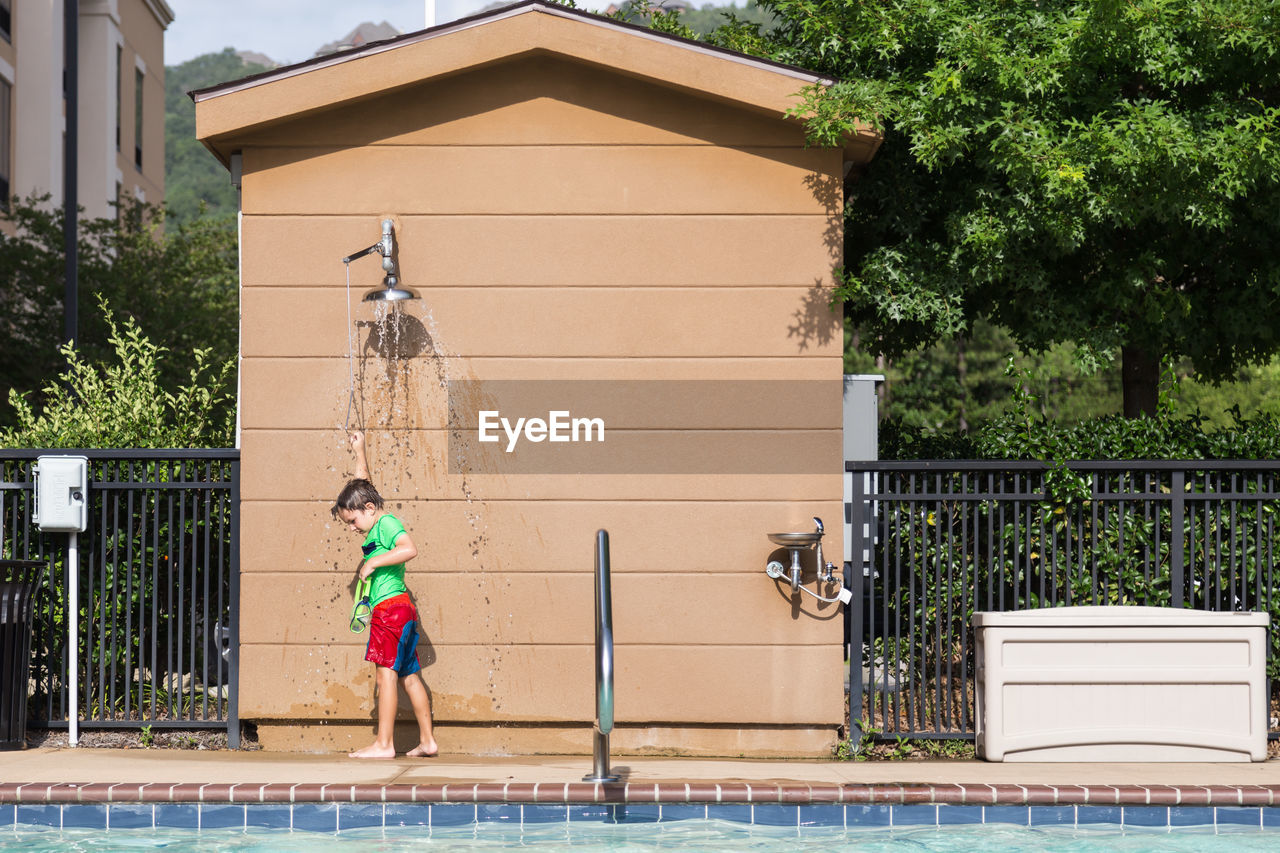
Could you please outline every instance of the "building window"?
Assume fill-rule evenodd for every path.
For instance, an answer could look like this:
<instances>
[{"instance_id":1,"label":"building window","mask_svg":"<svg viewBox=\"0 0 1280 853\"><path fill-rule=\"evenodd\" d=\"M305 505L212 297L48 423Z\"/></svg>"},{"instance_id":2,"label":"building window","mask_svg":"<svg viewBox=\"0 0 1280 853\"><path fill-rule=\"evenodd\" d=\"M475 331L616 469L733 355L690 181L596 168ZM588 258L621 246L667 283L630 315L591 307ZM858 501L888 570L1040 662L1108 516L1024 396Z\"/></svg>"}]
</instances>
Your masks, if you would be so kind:
<instances>
[{"instance_id":1,"label":"building window","mask_svg":"<svg viewBox=\"0 0 1280 853\"><path fill-rule=\"evenodd\" d=\"M135 70L135 77L135 164L138 169L142 170L143 156L142 144L143 136L143 99L144 75L141 70Z\"/></svg>"},{"instance_id":2,"label":"building window","mask_svg":"<svg viewBox=\"0 0 1280 853\"><path fill-rule=\"evenodd\" d=\"M12 0L0 0L0 37L2 37L7 41L12 42Z\"/></svg>"},{"instance_id":3,"label":"building window","mask_svg":"<svg viewBox=\"0 0 1280 853\"><path fill-rule=\"evenodd\" d=\"M123 70L123 48L117 45L116 57L115 80L115 140L117 153L121 150L122 100Z\"/></svg>"},{"instance_id":4,"label":"building window","mask_svg":"<svg viewBox=\"0 0 1280 853\"><path fill-rule=\"evenodd\" d=\"M11 143L12 129L12 116L11 112L12 88L7 81L0 79L0 209L9 210L11 163L12 147Z\"/></svg>"}]
</instances>

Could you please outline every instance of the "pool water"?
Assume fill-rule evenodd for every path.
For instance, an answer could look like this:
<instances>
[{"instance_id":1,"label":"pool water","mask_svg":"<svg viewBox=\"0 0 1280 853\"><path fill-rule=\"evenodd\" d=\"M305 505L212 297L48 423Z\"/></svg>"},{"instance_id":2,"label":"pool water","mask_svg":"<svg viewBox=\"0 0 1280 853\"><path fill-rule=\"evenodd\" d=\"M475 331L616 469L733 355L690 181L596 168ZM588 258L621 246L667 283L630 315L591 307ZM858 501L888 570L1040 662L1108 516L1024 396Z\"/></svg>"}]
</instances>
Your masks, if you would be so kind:
<instances>
[{"instance_id":1,"label":"pool water","mask_svg":"<svg viewBox=\"0 0 1280 853\"><path fill-rule=\"evenodd\" d=\"M1144 829L1097 826L1088 829L1002 825L884 829L846 829L834 827L781 828L714 820L692 820L666 824L593 824L517 825L485 823L457 827L354 830L337 833L292 832L285 830L130 830L54 829L22 825L0 831L0 851L20 850L53 853L72 851L208 851L212 853L307 853L416 850L465 851L518 847L547 850L620 851L680 850L684 853L732 851L813 851L856 847L857 851L931 851L954 853L962 851L999 851L1003 853L1182 853L1227 853L1231 851L1274 851L1280 848L1280 832L1239 826Z\"/></svg>"}]
</instances>

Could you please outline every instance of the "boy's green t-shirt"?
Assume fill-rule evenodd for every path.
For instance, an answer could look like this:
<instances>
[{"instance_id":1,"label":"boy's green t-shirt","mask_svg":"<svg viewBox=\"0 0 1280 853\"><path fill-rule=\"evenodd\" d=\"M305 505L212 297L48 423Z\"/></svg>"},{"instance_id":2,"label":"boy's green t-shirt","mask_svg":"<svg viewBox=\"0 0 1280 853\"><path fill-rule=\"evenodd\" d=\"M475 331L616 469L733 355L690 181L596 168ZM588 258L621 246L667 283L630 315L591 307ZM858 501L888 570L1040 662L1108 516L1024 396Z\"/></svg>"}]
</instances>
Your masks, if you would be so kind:
<instances>
[{"instance_id":1,"label":"boy's green t-shirt","mask_svg":"<svg viewBox=\"0 0 1280 853\"><path fill-rule=\"evenodd\" d=\"M362 551L366 559L392 550L396 539L399 535L406 532L402 523L391 514L383 514L369 531L362 546ZM405 564L401 563L377 568L370 577L370 586L369 599L371 606L389 598L407 592L407 587L404 582Z\"/></svg>"}]
</instances>

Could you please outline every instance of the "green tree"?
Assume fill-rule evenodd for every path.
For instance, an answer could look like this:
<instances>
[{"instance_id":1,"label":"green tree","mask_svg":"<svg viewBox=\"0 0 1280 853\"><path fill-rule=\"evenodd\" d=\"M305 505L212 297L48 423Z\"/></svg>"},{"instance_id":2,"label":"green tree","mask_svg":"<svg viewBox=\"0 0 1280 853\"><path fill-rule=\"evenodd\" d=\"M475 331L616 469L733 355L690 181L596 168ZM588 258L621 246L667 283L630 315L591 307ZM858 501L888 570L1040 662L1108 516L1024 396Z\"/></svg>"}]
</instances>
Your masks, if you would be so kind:
<instances>
[{"instance_id":1,"label":"green tree","mask_svg":"<svg viewBox=\"0 0 1280 853\"><path fill-rule=\"evenodd\" d=\"M968 331L980 316L1008 329L1023 350L1036 353L1058 342L1073 342L1078 363L1090 370L1121 359L1125 414L1153 413L1162 362L1185 358L1209 380L1229 377L1242 366L1266 362L1280 347L1280 254L1273 250L1280 226L1280 8L1274 0L1096 0L1092 2L985 0L905 0L901 2L761 0L782 22L769 38L732 28L712 39L828 74L841 82L809 91L801 108L815 142L834 145L857 120L875 121L885 135L881 151L852 189L847 217L844 283L838 291L867 344L893 356Z\"/></svg>"},{"instance_id":2,"label":"green tree","mask_svg":"<svg viewBox=\"0 0 1280 853\"><path fill-rule=\"evenodd\" d=\"M236 195L225 169L196 138L194 105L187 92L269 70L264 66L245 62L229 47L218 53L201 55L179 65L166 67L166 136L165 145L166 167L166 202L171 223L184 224L204 216L233 216L237 209Z\"/></svg>"},{"instance_id":3,"label":"green tree","mask_svg":"<svg viewBox=\"0 0 1280 853\"><path fill-rule=\"evenodd\" d=\"M115 350L102 314L93 308L102 297L122 316L151 331L157 346L175 354L208 348L211 362L221 364L236 357L238 345L238 308L236 231L234 220L203 218L166 230L163 209L128 201L117 218L81 220L79 232L79 336L75 349L89 361L102 361ZM0 383L20 393L37 392L65 363L58 350L62 332L63 244L61 211L47 207L47 200L14 201L5 217L14 226L16 237L0 233L0 303L7 307L0 328ZM160 387L175 392L189 376L190 365L168 358L160 366ZM12 423L12 412L0 406L0 424ZM31 401L38 410L41 405L38 393Z\"/></svg>"},{"instance_id":4,"label":"green tree","mask_svg":"<svg viewBox=\"0 0 1280 853\"><path fill-rule=\"evenodd\" d=\"M104 299L100 310L112 356L99 360L87 359L71 344L60 350L67 367L44 388L43 409L37 410L26 396L11 388L8 400L16 415L16 426L0 431L0 446L51 448L123 447L134 448L174 448L231 446L234 435L234 361L214 362L209 349L195 349L186 384L167 389L161 380L165 348L151 342L131 317L119 325Z\"/></svg>"}]
</instances>

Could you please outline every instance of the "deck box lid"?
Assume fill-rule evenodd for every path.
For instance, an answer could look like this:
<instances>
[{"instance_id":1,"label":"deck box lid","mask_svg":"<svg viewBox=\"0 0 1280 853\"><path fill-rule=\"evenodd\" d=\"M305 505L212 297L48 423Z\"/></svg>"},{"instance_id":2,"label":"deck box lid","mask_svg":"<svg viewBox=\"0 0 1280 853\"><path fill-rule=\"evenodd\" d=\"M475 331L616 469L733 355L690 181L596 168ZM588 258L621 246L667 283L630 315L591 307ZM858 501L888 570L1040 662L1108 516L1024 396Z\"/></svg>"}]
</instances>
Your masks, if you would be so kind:
<instances>
[{"instance_id":1,"label":"deck box lid","mask_svg":"<svg viewBox=\"0 0 1280 853\"><path fill-rule=\"evenodd\" d=\"M1265 612L1215 612L1182 608L1108 605L1104 606L1086 606L1056 607L1004 612L975 612L971 618L974 628L991 627L1088 627L1097 626L1120 627L1218 627L1231 626L1235 627L1268 626L1269 614Z\"/></svg>"}]
</instances>

